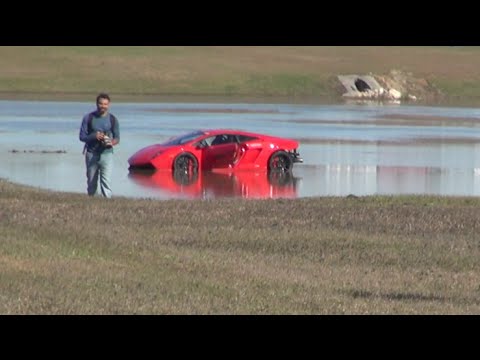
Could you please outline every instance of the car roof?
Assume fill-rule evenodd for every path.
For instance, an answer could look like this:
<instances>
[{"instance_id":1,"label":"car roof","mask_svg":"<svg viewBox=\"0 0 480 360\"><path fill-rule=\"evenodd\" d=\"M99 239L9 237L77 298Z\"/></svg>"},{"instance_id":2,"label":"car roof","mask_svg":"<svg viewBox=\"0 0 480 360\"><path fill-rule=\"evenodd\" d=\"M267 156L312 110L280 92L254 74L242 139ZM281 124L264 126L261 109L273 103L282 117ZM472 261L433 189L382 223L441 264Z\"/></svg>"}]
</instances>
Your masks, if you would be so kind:
<instances>
[{"instance_id":1,"label":"car roof","mask_svg":"<svg viewBox=\"0 0 480 360\"><path fill-rule=\"evenodd\" d=\"M205 133L207 135L217 135L227 133L231 134L242 135L258 137L264 137L267 135L264 135L256 133L248 132L236 129L202 129L201 131Z\"/></svg>"}]
</instances>

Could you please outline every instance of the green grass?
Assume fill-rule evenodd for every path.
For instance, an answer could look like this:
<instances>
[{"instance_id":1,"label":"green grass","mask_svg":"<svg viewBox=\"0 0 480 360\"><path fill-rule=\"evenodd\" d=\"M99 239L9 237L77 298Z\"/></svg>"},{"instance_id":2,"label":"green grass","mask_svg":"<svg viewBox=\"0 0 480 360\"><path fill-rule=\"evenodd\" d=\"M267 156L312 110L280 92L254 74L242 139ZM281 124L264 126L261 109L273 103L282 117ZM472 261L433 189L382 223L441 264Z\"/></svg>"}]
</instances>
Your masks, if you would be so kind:
<instances>
[{"instance_id":1,"label":"green grass","mask_svg":"<svg viewBox=\"0 0 480 360\"><path fill-rule=\"evenodd\" d=\"M449 97L462 99L463 98L476 98L480 92L480 79L473 79L458 81L453 82L446 79L440 79L436 81L438 87L442 89L446 93L452 94Z\"/></svg>"},{"instance_id":2,"label":"green grass","mask_svg":"<svg viewBox=\"0 0 480 360\"><path fill-rule=\"evenodd\" d=\"M115 198L108 201L83 195L49 192L0 181L0 310L2 314L332 314L469 314L480 312L478 273L480 269L478 239L480 224L480 199L418 196L341 198L331 197L306 199L186 201L182 200L155 201Z\"/></svg>"},{"instance_id":3,"label":"green grass","mask_svg":"<svg viewBox=\"0 0 480 360\"><path fill-rule=\"evenodd\" d=\"M135 98L142 96L190 95L197 96L224 96L337 98L341 95L334 79L338 74L387 74L394 69L410 72L417 78L424 78L453 99L465 96L474 101L480 98L478 67L480 60L480 47L267 47L87 47L0 47L0 92L4 98L49 98L54 99L64 96L76 96L80 99L91 98L92 94L105 90L122 99Z\"/></svg>"}]
</instances>

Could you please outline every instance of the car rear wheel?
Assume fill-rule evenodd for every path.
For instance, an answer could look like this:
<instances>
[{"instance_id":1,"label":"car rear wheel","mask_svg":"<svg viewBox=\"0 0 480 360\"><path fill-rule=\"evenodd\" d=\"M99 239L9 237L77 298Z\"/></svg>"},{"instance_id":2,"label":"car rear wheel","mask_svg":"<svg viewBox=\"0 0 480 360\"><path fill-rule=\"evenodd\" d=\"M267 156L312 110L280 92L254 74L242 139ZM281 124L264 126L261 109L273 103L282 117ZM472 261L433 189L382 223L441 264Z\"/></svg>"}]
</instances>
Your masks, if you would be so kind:
<instances>
[{"instance_id":1,"label":"car rear wheel","mask_svg":"<svg viewBox=\"0 0 480 360\"><path fill-rule=\"evenodd\" d=\"M290 156L287 152L283 151L277 151L270 157L269 164L269 168L267 168L271 171L280 172L287 172L291 170L293 165L293 162Z\"/></svg>"},{"instance_id":2,"label":"car rear wheel","mask_svg":"<svg viewBox=\"0 0 480 360\"><path fill-rule=\"evenodd\" d=\"M173 166L173 170L176 172L193 173L198 171L198 162L195 156L191 154L187 153L184 153L180 154L175 158Z\"/></svg>"}]
</instances>

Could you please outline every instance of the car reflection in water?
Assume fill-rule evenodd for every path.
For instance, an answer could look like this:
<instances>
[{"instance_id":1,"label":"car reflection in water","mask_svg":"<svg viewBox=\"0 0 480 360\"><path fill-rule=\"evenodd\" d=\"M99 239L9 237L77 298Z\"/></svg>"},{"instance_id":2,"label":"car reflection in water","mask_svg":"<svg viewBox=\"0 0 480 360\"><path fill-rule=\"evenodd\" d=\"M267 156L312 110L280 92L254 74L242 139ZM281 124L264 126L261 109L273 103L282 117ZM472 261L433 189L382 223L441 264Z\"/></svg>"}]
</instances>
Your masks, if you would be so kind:
<instances>
[{"instance_id":1,"label":"car reflection in water","mask_svg":"<svg viewBox=\"0 0 480 360\"><path fill-rule=\"evenodd\" d=\"M174 172L157 170L157 171L136 170L129 173L129 178L139 185L149 188L155 188L175 195L179 198L203 199L212 198L224 198L231 197L259 199L276 198L297 198L297 184L299 179L293 176L292 172L256 172L244 171L231 173L207 171L193 172L195 173L178 171Z\"/></svg>"}]
</instances>

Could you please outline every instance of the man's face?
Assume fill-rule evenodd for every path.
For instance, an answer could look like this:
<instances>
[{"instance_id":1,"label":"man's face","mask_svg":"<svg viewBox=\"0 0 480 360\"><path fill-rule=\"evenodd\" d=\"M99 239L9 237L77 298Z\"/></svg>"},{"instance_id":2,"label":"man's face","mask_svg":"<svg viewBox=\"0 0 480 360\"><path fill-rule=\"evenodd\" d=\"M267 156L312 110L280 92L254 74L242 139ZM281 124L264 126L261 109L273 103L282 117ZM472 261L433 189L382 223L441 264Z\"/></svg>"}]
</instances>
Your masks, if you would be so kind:
<instances>
[{"instance_id":1,"label":"man's face","mask_svg":"<svg viewBox=\"0 0 480 360\"><path fill-rule=\"evenodd\" d=\"M108 111L109 105L109 101L108 99L100 98L97 103L97 108L98 112L102 115L106 113Z\"/></svg>"}]
</instances>

